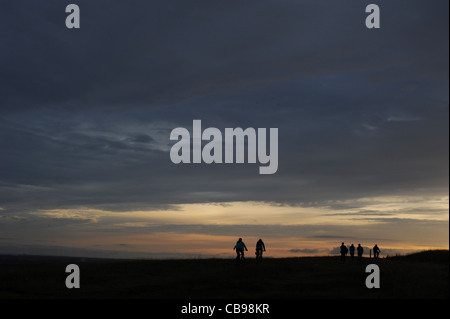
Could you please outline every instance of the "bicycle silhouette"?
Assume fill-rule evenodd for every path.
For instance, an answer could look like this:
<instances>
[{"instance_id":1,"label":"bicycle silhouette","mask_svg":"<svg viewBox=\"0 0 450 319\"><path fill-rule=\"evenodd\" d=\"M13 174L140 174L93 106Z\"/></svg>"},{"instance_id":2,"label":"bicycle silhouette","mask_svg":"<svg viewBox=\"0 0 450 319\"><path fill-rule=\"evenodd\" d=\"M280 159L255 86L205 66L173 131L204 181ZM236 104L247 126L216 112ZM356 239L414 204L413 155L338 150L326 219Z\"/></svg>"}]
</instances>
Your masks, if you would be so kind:
<instances>
[{"instance_id":1,"label":"bicycle silhouette","mask_svg":"<svg viewBox=\"0 0 450 319\"><path fill-rule=\"evenodd\" d=\"M262 257L263 251L262 249L256 249L255 256L256 254L256 262L258 263L262 261Z\"/></svg>"},{"instance_id":2,"label":"bicycle silhouette","mask_svg":"<svg viewBox=\"0 0 450 319\"><path fill-rule=\"evenodd\" d=\"M244 253L243 251L239 251L238 253L237 251L237 255L235 260L237 265L245 264L245 260Z\"/></svg>"}]
</instances>

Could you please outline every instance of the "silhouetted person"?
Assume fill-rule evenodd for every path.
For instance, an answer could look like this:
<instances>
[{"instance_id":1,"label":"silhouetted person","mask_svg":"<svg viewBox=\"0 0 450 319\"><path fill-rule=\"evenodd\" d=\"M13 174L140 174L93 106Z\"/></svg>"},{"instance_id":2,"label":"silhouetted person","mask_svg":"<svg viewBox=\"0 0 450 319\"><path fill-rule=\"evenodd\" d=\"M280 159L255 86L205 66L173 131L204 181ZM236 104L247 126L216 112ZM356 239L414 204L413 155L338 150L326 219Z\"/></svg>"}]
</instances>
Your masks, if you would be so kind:
<instances>
[{"instance_id":1,"label":"silhouetted person","mask_svg":"<svg viewBox=\"0 0 450 319\"><path fill-rule=\"evenodd\" d=\"M352 243L349 249L350 255L352 260L354 258L355 248L353 244Z\"/></svg>"},{"instance_id":2,"label":"silhouetted person","mask_svg":"<svg viewBox=\"0 0 450 319\"><path fill-rule=\"evenodd\" d=\"M374 258L378 258L379 256L380 250L378 246L377 245L376 243L375 246L373 248Z\"/></svg>"},{"instance_id":3,"label":"silhouetted person","mask_svg":"<svg viewBox=\"0 0 450 319\"><path fill-rule=\"evenodd\" d=\"M341 259L343 261L345 261L346 254L348 253L348 249L344 244L344 243L343 241L340 247Z\"/></svg>"},{"instance_id":4,"label":"silhouetted person","mask_svg":"<svg viewBox=\"0 0 450 319\"><path fill-rule=\"evenodd\" d=\"M244 248L246 252L248 250L245 244L242 240L242 238L239 238L234 247L233 250L236 250L236 254L237 254L236 259L237 263L242 255L243 258L244 254Z\"/></svg>"},{"instance_id":5,"label":"silhouetted person","mask_svg":"<svg viewBox=\"0 0 450 319\"><path fill-rule=\"evenodd\" d=\"M361 260L362 258L362 257L364 250L362 246L360 245L362 244L358 244L357 251L358 256L358 260Z\"/></svg>"},{"instance_id":6,"label":"silhouetted person","mask_svg":"<svg viewBox=\"0 0 450 319\"><path fill-rule=\"evenodd\" d=\"M266 251L264 242L261 240L263 239L259 239L256 244L256 253L255 251L256 256L256 260L258 261L262 259L262 255L263 251Z\"/></svg>"}]
</instances>

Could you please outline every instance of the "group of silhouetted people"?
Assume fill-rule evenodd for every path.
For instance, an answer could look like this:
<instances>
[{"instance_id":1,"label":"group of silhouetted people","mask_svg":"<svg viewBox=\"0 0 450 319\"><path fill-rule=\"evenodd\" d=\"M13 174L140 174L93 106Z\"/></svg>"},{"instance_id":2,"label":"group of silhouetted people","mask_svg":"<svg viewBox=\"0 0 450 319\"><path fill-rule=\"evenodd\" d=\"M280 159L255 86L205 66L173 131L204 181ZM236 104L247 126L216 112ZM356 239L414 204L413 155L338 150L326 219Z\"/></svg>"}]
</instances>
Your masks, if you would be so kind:
<instances>
[{"instance_id":1,"label":"group of silhouetted people","mask_svg":"<svg viewBox=\"0 0 450 319\"><path fill-rule=\"evenodd\" d=\"M363 248L360 243L356 248L352 243L348 249L342 241L340 248L341 261L345 261L347 253L351 253L350 254L351 259L353 259L355 254L355 249L356 251L358 260L361 260L364 252ZM248 251L247 247L240 237L233 248L236 252L236 262L241 263L244 259L244 250ZM256 242L256 249L255 253L256 257L256 262L261 261L262 257L263 251L266 251L265 245L261 238ZM370 256L373 250L373 258L379 258L380 250L376 243L371 251Z\"/></svg>"},{"instance_id":2,"label":"group of silhouetted people","mask_svg":"<svg viewBox=\"0 0 450 319\"><path fill-rule=\"evenodd\" d=\"M348 249L345 245L343 241L340 247L341 261L345 261L346 256L349 252L352 260L353 259L355 254L355 247L352 243ZM359 260L361 260L364 252L364 250L360 243L356 248L358 261ZM373 252L373 256L374 258L378 258L381 250L379 248L376 243L372 250Z\"/></svg>"},{"instance_id":3,"label":"group of silhouetted people","mask_svg":"<svg viewBox=\"0 0 450 319\"><path fill-rule=\"evenodd\" d=\"M243 259L244 255L244 250L248 252L248 250L245 244L242 240L242 238L239 238L234 247L233 250L236 250L236 261L239 262ZM256 249L255 253L257 261L261 261L262 257L263 251L266 251L265 245L261 238L259 239L256 244Z\"/></svg>"}]
</instances>

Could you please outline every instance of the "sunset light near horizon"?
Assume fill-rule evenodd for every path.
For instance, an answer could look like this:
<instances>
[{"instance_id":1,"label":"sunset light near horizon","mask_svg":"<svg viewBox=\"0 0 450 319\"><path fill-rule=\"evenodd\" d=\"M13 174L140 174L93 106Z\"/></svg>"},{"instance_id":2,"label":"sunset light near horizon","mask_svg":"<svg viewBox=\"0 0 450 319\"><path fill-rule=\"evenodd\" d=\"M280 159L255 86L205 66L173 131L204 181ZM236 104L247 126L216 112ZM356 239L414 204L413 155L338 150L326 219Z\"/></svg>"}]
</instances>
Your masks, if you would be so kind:
<instances>
[{"instance_id":1,"label":"sunset light near horizon","mask_svg":"<svg viewBox=\"0 0 450 319\"><path fill-rule=\"evenodd\" d=\"M122 258L234 258L234 243L241 237L249 249L245 256L254 257L255 245L260 237L266 243L266 257L335 256L341 243L364 246L366 258L377 243L382 257L431 249L449 249L449 127L448 0L377 1L382 11L381 28L369 29L365 23L367 2L295 0L279 1L200 0L194 3L182 0L154 1L76 0L81 10L81 28L67 29L65 5L58 1L19 0L0 3L1 74L0 85L0 254L14 254Z\"/></svg>"},{"instance_id":2,"label":"sunset light near horizon","mask_svg":"<svg viewBox=\"0 0 450 319\"><path fill-rule=\"evenodd\" d=\"M323 256L337 254L333 250L342 242L371 248L377 242L382 248L382 256L408 253L419 250L436 249L448 249L448 220L447 209L448 197L422 199L420 204L430 208L431 213L416 208L418 198L387 198L358 199L358 207L335 209L324 207L281 206L262 202L242 202L178 205L173 209L148 211L114 212L95 209L47 210L32 212L21 217L12 216L8 219L4 218L2 226L3 241L12 243L8 253L78 255L87 257L146 258L227 258L233 256L232 245L241 236L249 249L249 255L253 257L255 242L262 237L267 245L267 257ZM345 204L355 206L356 202ZM25 240L31 236L34 240Z\"/></svg>"}]
</instances>

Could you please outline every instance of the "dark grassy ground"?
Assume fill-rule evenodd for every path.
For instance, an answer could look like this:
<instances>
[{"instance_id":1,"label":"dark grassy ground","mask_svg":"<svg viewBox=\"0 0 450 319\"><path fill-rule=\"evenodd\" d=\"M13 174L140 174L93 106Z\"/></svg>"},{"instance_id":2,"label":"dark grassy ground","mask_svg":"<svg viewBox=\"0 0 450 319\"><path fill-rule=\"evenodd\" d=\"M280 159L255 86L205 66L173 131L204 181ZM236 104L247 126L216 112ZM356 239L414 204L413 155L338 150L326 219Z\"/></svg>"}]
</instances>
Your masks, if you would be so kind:
<instances>
[{"instance_id":1,"label":"dark grassy ground","mask_svg":"<svg viewBox=\"0 0 450 319\"><path fill-rule=\"evenodd\" d=\"M262 263L256 264L254 259L247 259L245 265L237 266L232 259L162 260L98 260L75 258L48 257L0 256L0 298L53 298L141 298L164 299L219 299L223 298L242 299L317 299L352 298L449 298L449 250L424 252L408 256L371 260L367 258L360 262L348 258L346 262L341 262L339 257L315 257L264 259ZM67 289L65 285L65 266L75 262L80 268L81 289ZM365 285L365 266L375 262L380 268L381 289L368 289Z\"/></svg>"}]
</instances>

